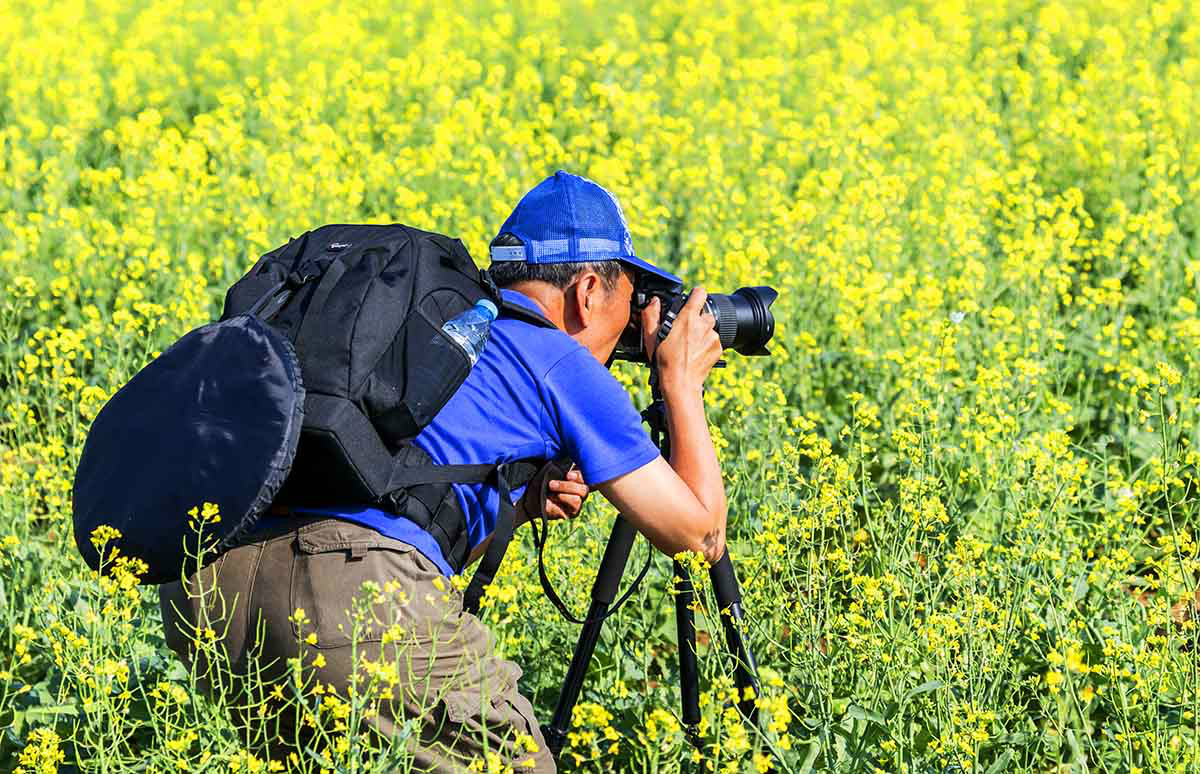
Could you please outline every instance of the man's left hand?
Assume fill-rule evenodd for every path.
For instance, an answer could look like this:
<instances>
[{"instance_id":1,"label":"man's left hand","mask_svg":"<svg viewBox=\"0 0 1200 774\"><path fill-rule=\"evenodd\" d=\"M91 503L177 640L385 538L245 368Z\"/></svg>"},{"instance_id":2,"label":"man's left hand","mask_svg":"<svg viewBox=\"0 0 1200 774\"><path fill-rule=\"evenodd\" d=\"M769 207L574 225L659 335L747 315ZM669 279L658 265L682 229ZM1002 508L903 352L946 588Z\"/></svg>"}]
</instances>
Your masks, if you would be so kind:
<instances>
[{"instance_id":1,"label":"man's left hand","mask_svg":"<svg viewBox=\"0 0 1200 774\"><path fill-rule=\"evenodd\" d=\"M590 489L584 482L581 472L573 466L565 471L560 467L552 465L532 481L520 501L517 520L518 525L539 517L544 513L547 519L557 520L573 518L578 515Z\"/></svg>"},{"instance_id":2,"label":"man's left hand","mask_svg":"<svg viewBox=\"0 0 1200 774\"><path fill-rule=\"evenodd\" d=\"M584 482L581 472L573 466L566 474L566 479L552 479L547 483L548 494L542 506L548 519L571 519L578 515L586 498L591 490Z\"/></svg>"}]
</instances>

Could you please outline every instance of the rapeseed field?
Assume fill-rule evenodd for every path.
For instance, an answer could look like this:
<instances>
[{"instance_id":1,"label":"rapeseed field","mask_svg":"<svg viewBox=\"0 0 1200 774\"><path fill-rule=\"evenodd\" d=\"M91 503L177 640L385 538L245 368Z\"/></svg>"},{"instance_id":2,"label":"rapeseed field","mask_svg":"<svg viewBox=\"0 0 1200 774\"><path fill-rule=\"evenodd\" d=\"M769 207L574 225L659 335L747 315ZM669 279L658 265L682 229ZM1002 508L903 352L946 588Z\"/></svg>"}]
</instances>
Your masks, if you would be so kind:
<instances>
[{"instance_id":1,"label":"rapeseed field","mask_svg":"<svg viewBox=\"0 0 1200 774\"><path fill-rule=\"evenodd\" d=\"M515 201L556 168L590 176L620 197L638 253L715 292L762 284L781 290L770 357L730 357L705 394L730 493L730 548L743 584L749 639L762 670L759 729L741 724L711 596L699 612L703 749L691 748L680 725L670 561L660 556L633 600L606 624L560 767L568 772L638 772L1181 773L1200 771L1200 547L1197 542L1200 386L1200 23L1186 1L1076 0L757 2L669 0L630 3L462 0L458 2L0 1L0 770L105 772L406 771L405 757L373 747L363 726L370 691L340 698L318 683L297 695L266 685L238 724L164 645L155 589L137 584L138 562L120 556L109 578L88 572L71 534L71 479L89 424L109 395L177 336L218 315L225 289L263 253L320 223L397 221L461 237L477 261ZM521 688L548 721L577 633L542 597L531 538L523 533L482 610L504 653L524 667ZM552 528L547 572L570 606L581 612L614 515L596 496L577 522ZM321 743L291 762L267 762L254 751L261 723L279 701L300 702ZM645 372L624 364L618 375L644 403Z\"/></svg>"}]
</instances>

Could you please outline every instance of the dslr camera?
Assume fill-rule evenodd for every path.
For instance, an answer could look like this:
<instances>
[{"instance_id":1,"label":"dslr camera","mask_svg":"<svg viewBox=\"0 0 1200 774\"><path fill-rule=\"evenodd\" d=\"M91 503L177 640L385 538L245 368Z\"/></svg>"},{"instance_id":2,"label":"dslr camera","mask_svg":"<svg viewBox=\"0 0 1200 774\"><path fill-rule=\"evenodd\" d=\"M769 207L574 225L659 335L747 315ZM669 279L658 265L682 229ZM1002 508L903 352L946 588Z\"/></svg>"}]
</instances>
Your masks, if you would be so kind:
<instances>
[{"instance_id":1,"label":"dslr camera","mask_svg":"<svg viewBox=\"0 0 1200 774\"><path fill-rule=\"evenodd\" d=\"M742 355L769 355L766 345L774 333L775 322L770 307L779 294L769 286L747 286L728 294L709 293L705 306L715 319L714 327L719 336L723 349L732 349ZM613 359L648 364L640 323L642 311L655 296L660 299L661 309L660 325L657 337L660 343L667 335L677 315L689 297L683 286L652 275L646 274L639 278L631 302L631 317L629 325L623 333L613 354Z\"/></svg>"}]
</instances>

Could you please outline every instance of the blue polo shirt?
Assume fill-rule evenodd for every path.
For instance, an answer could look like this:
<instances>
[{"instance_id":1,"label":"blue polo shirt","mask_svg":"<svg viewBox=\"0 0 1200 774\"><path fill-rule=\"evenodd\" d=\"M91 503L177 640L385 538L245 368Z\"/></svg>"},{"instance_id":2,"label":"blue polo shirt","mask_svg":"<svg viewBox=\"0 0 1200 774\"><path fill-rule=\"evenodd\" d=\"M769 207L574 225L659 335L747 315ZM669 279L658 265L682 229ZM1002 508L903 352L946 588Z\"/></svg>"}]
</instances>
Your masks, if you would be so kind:
<instances>
[{"instance_id":1,"label":"blue polo shirt","mask_svg":"<svg viewBox=\"0 0 1200 774\"><path fill-rule=\"evenodd\" d=\"M637 469L654 460L659 455L625 389L591 353L561 330L545 328L502 316L491 324L490 339L465 381L414 442L438 464L483 464L534 458L549 460L564 454L576 463L588 485L595 486ZM305 513L324 514L356 522L414 546L449 576L453 572L433 537L410 520L373 508L348 504L343 507L295 510ZM499 507L499 490L487 484L453 485L467 522L470 549L474 549L494 531ZM521 293L504 288L504 299L537 311L536 305ZM512 491L514 503L522 496L524 486Z\"/></svg>"}]
</instances>

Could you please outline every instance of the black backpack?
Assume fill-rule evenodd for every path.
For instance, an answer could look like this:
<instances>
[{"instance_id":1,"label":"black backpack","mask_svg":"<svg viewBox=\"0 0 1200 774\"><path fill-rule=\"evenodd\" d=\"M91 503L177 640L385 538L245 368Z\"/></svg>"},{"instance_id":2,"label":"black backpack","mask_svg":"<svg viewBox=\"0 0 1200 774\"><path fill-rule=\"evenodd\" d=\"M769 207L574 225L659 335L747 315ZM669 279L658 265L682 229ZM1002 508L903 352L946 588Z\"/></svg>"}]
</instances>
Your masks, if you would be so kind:
<instances>
[{"instance_id":1,"label":"black backpack","mask_svg":"<svg viewBox=\"0 0 1200 774\"><path fill-rule=\"evenodd\" d=\"M454 571L462 571L469 551L466 522L450 484L488 482L500 489L501 509L493 538L465 596L465 609L476 611L484 586L492 580L512 534L515 515L509 490L530 481L546 461L533 459L481 465L437 465L411 442L465 380L471 364L465 351L441 331L443 324L487 297L505 314L545 328L553 324L521 306L504 302L487 273L477 269L460 240L398 224L392 225L327 225L303 234L264 256L227 293L221 320L191 331L135 375L102 409L89 432L77 469L73 493L76 546L94 570L102 561L89 535L105 523L121 531L116 546L150 564L144 582L159 583L179 578L187 554L200 546L189 509L209 500L220 505L221 522L208 526L207 560L239 543L271 503L301 507L353 503L369 504L408 518L431 533Z\"/></svg>"}]
</instances>

